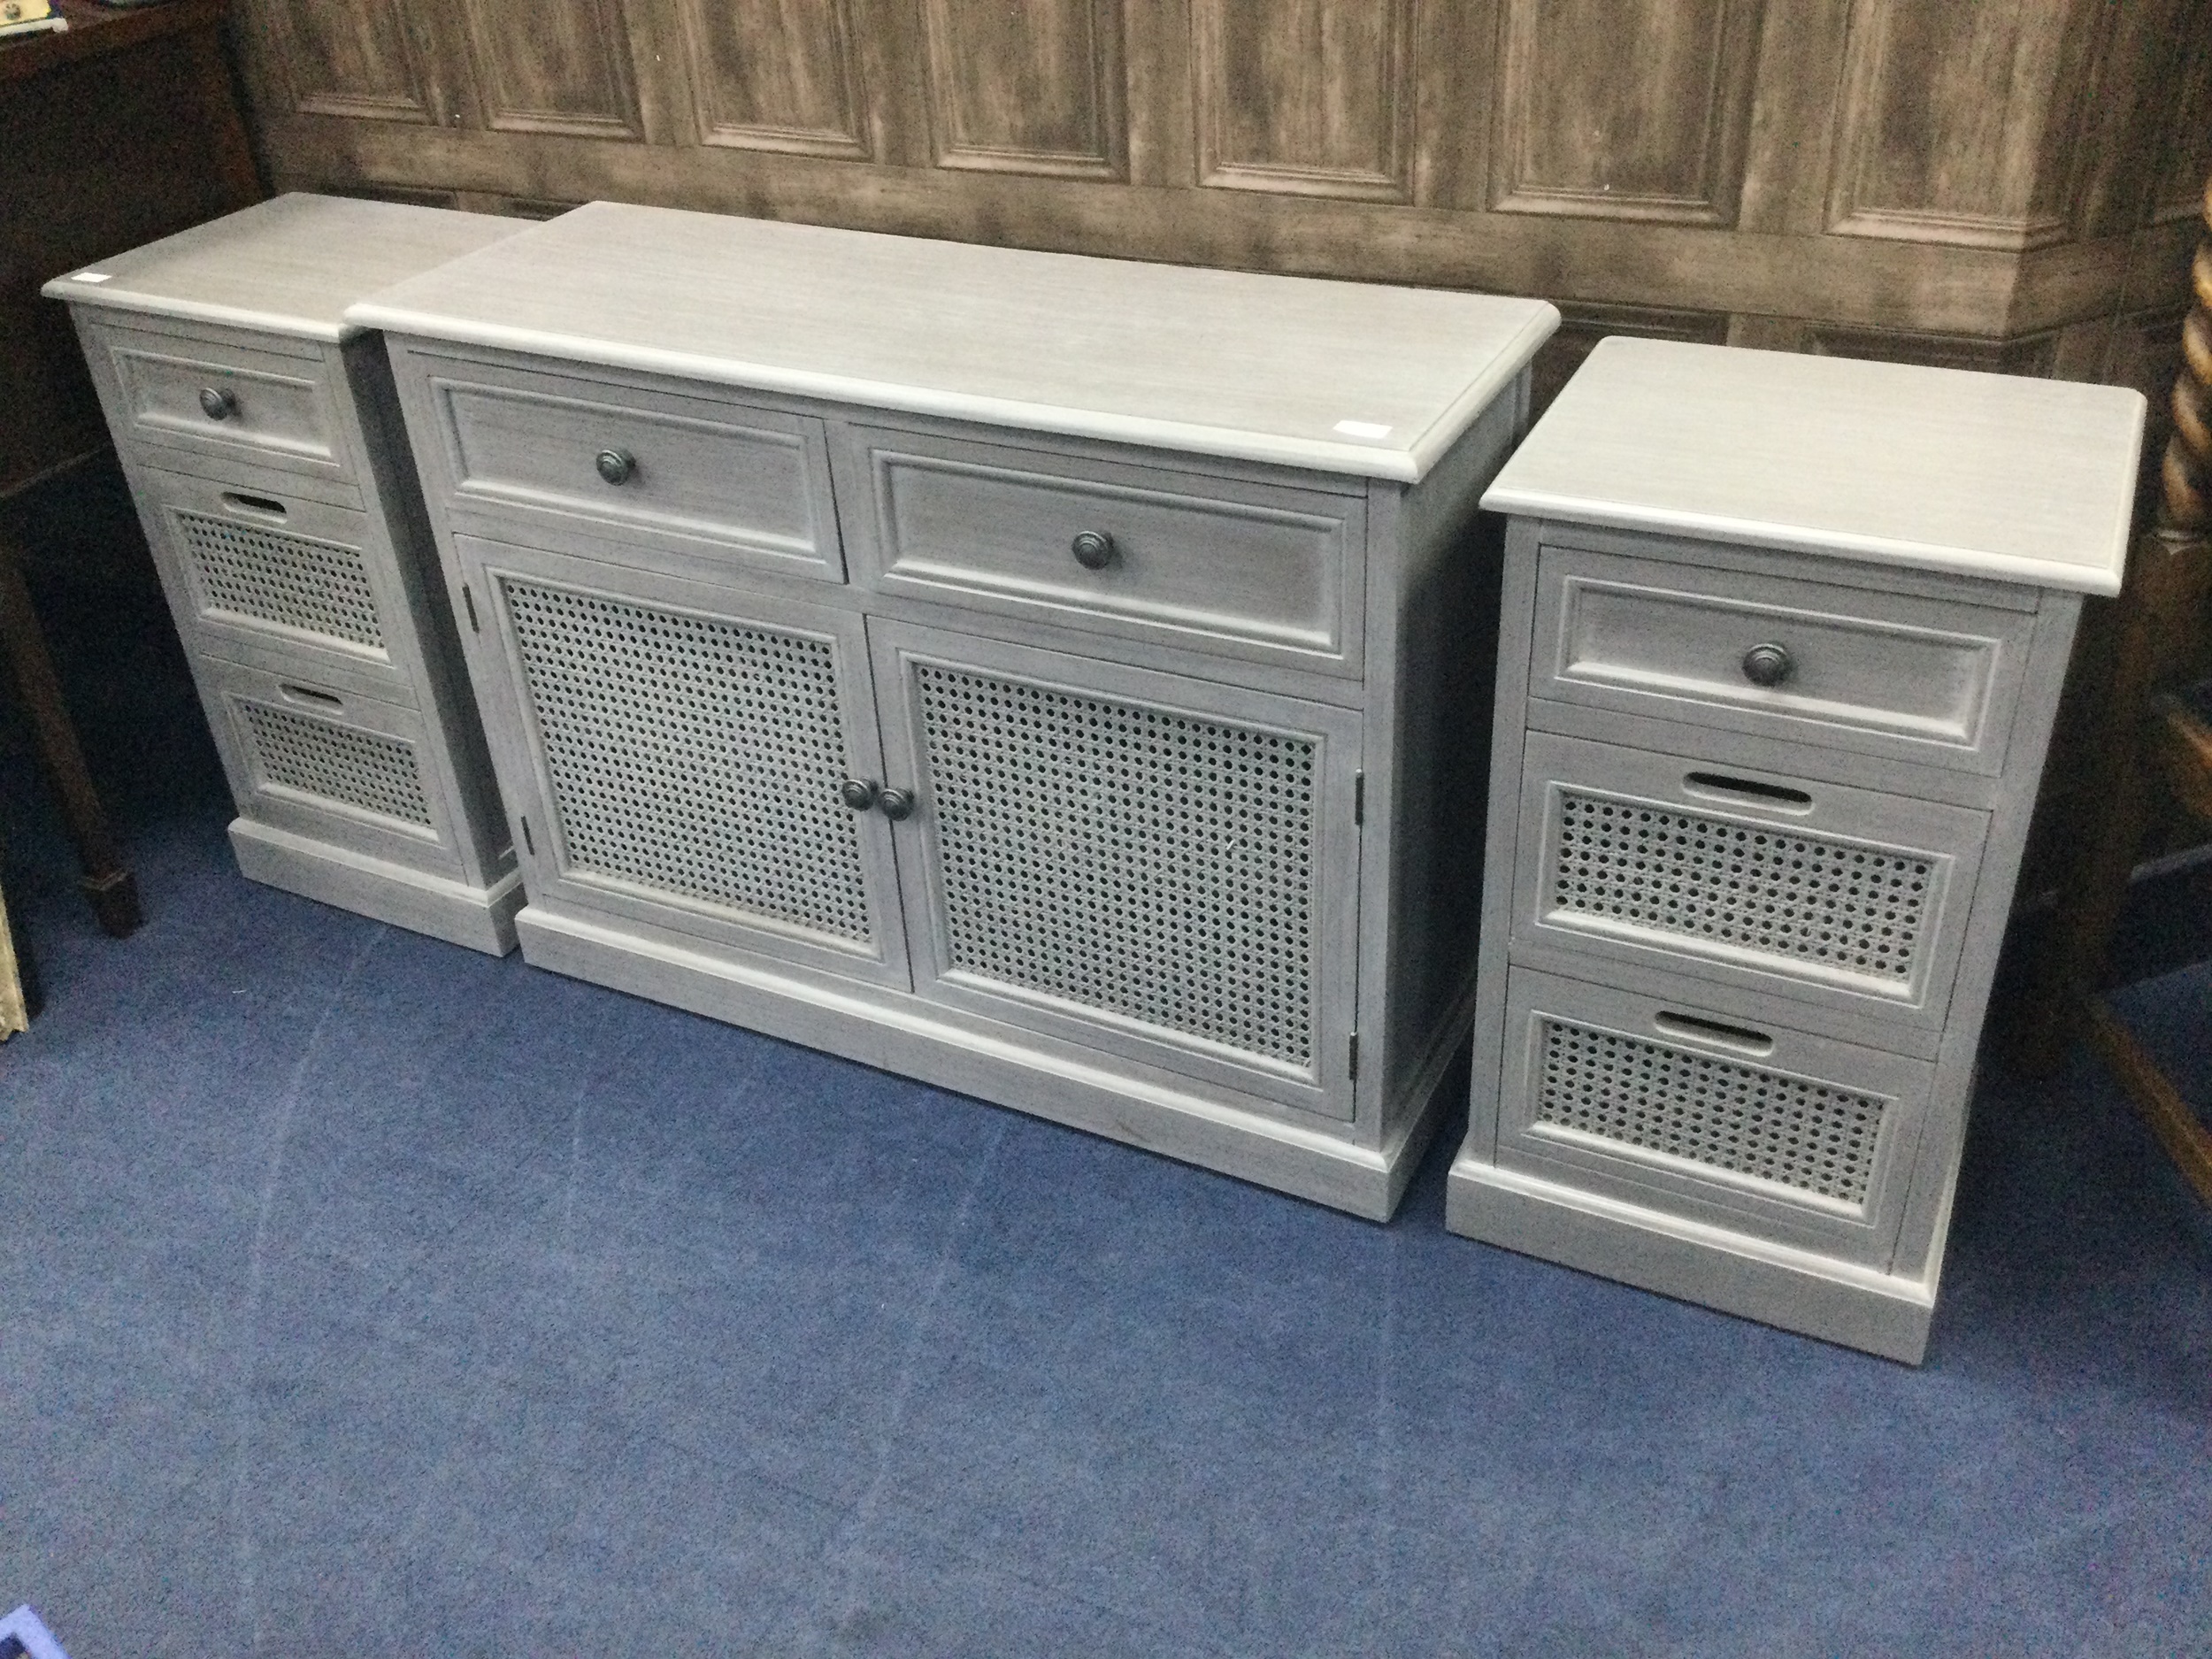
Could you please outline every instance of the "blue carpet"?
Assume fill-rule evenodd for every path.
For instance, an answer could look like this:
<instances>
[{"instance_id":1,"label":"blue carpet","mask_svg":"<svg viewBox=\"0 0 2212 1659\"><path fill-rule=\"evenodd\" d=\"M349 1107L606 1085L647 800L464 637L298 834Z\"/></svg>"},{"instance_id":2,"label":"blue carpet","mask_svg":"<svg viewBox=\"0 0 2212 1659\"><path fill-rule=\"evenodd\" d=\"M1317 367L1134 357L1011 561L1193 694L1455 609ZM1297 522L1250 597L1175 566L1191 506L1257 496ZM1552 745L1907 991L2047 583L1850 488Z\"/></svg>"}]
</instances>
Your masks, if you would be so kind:
<instances>
[{"instance_id":1,"label":"blue carpet","mask_svg":"<svg viewBox=\"0 0 2212 1659\"><path fill-rule=\"evenodd\" d=\"M244 882L228 858L220 780L155 611L73 607L65 571L42 586L139 868L150 921L129 942L96 934L19 747L1 757L12 902L42 959L50 1005L0 1063L0 1607L30 1601L76 1659L167 1655L2205 1655L2212 1625L2212 1227L2103 1076L2085 1059L2048 1086L1985 1080L1928 1365L1916 1372L1448 1236L1439 1147L1394 1225L1382 1228L787 1045L396 931ZM2203 1087L2210 971L2197 966L2133 987L2126 1000Z\"/></svg>"}]
</instances>

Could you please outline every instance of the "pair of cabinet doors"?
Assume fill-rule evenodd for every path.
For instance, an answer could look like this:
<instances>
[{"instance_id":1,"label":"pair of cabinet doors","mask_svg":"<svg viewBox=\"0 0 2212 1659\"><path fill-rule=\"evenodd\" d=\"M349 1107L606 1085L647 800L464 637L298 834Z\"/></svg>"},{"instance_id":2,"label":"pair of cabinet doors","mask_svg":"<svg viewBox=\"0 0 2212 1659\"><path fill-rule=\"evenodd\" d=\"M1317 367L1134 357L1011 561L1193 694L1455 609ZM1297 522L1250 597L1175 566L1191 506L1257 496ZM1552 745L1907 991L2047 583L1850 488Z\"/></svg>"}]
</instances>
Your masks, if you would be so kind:
<instances>
[{"instance_id":1,"label":"pair of cabinet doors","mask_svg":"<svg viewBox=\"0 0 2212 1659\"><path fill-rule=\"evenodd\" d=\"M534 902L884 990L1333 1119L1353 1117L1360 718L1355 710L908 622L743 588L463 534L455 538L478 687Z\"/></svg>"}]
</instances>

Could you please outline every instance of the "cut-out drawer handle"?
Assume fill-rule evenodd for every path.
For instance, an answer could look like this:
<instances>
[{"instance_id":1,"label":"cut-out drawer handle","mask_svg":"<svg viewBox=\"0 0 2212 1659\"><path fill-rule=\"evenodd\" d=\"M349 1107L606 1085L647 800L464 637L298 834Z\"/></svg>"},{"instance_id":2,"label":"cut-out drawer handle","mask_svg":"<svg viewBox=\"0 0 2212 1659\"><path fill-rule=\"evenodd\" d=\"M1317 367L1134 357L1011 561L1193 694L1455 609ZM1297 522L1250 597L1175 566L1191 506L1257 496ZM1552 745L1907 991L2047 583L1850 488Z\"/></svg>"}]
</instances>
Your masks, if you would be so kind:
<instances>
[{"instance_id":1,"label":"cut-out drawer handle","mask_svg":"<svg viewBox=\"0 0 2212 1659\"><path fill-rule=\"evenodd\" d=\"M1705 772L1694 772L1684 776L1685 787L1693 793L1713 794L1736 796L1787 809L1809 810L1814 800L1807 791L1755 780Z\"/></svg>"},{"instance_id":2,"label":"cut-out drawer handle","mask_svg":"<svg viewBox=\"0 0 2212 1659\"><path fill-rule=\"evenodd\" d=\"M1652 1023L1655 1029L1664 1034L1721 1045L1760 1056L1770 1055L1775 1045L1772 1036L1752 1029L1670 1010L1655 1014Z\"/></svg>"},{"instance_id":3,"label":"cut-out drawer handle","mask_svg":"<svg viewBox=\"0 0 2212 1659\"><path fill-rule=\"evenodd\" d=\"M311 687L287 682L280 682L280 690L287 698L312 706L342 712L344 705L343 699L336 695Z\"/></svg>"},{"instance_id":4,"label":"cut-out drawer handle","mask_svg":"<svg viewBox=\"0 0 2212 1659\"><path fill-rule=\"evenodd\" d=\"M1764 642L1753 646L1745 655L1741 663L1741 670L1746 679L1755 686L1770 688L1780 685L1791 677L1796 666L1787 648L1778 643Z\"/></svg>"},{"instance_id":5,"label":"cut-out drawer handle","mask_svg":"<svg viewBox=\"0 0 2212 1659\"><path fill-rule=\"evenodd\" d=\"M626 449L610 449L599 452L595 458L595 468L600 477L610 485L619 486L628 481L634 475L635 469L634 457Z\"/></svg>"},{"instance_id":6,"label":"cut-out drawer handle","mask_svg":"<svg viewBox=\"0 0 2212 1659\"><path fill-rule=\"evenodd\" d=\"M198 394L198 403L208 419L219 421L235 415L238 408L235 395L228 389L208 387L201 389Z\"/></svg>"},{"instance_id":7,"label":"cut-out drawer handle","mask_svg":"<svg viewBox=\"0 0 2212 1659\"><path fill-rule=\"evenodd\" d=\"M1076 534L1071 544L1071 550L1076 561L1085 568L1093 571L1103 570L1114 561L1118 550L1111 534L1095 531L1086 531Z\"/></svg>"},{"instance_id":8,"label":"cut-out drawer handle","mask_svg":"<svg viewBox=\"0 0 2212 1659\"><path fill-rule=\"evenodd\" d=\"M281 520L288 517L288 510L283 503L273 498L232 492L224 492L220 497L226 507L234 512L268 517Z\"/></svg>"}]
</instances>

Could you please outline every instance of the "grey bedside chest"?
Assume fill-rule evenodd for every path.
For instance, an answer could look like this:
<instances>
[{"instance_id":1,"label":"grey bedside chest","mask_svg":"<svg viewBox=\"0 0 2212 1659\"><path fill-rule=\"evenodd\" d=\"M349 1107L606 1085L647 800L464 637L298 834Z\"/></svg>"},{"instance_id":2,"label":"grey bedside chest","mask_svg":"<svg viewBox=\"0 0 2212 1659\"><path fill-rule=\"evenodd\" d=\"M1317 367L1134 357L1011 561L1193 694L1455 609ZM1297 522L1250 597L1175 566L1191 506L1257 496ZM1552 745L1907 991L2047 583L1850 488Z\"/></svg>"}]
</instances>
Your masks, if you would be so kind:
<instances>
[{"instance_id":1,"label":"grey bedside chest","mask_svg":"<svg viewBox=\"0 0 2212 1659\"><path fill-rule=\"evenodd\" d=\"M1484 764L1487 680L1464 650L1494 626L1498 547L1476 503L1525 422L1528 359L1557 321L1541 303L1190 270L597 203L364 302L350 315L385 332L529 889L517 925L526 960L826 1048L1377 1217L1391 1213L1432 1130L1471 1015L1478 863L1454 788Z\"/></svg>"},{"instance_id":2,"label":"grey bedside chest","mask_svg":"<svg viewBox=\"0 0 2212 1659\"><path fill-rule=\"evenodd\" d=\"M511 950L520 887L380 342L341 315L360 296L522 231L522 222L418 207L288 195L50 281L43 292L69 303L240 810L230 837L245 874L300 894L491 953Z\"/></svg>"},{"instance_id":3,"label":"grey bedside chest","mask_svg":"<svg viewBox=\"0 0 2212 1659\"><path fill-rule=\"evenodd\" d=\"M2081 600L2117 590L2145 411L2140 396L2117 388L1638 340L1603 341L1494 482L1484 504L1509 514L1470 1128L1449 1179L1447 1223L1455 1232L1912 1363L1923 1355L1938 1282L1982 1022Z\"/></svg>"}]
</instances>

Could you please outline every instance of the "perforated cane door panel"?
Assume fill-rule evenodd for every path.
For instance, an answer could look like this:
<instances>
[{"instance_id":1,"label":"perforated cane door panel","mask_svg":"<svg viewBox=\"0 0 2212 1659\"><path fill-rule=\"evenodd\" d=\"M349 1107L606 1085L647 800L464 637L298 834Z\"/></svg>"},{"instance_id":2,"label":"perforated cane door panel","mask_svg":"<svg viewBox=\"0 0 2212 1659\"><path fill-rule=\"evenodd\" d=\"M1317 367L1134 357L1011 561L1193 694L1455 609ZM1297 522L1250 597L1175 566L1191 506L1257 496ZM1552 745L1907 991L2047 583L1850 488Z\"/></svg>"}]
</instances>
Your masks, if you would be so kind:
<instances>
[{"instance_id":1,"label":"perforated cane door panel","mask_svg":"<svg viewBox=\"0 0 2212 1659\"><path fill-rule=\"evenodd\" d=\"M915 789L918 810L897 834L918 991L931 998L1321 1114L1352 1116L1349 1041L1356 979L1357 716L1340 709L877 620L870 623L895 783Z\"/></svg>"},{"instance_id":2,"label":"perforated cane door panel","mask_svg":"<svg viewBox=\"0 0 2212 1659\"><path fill-rule=\"evenodd\" d=\"M273 481L246 484L143 470L137 475L180 608L179 624L234 657L242 647L265 662L273 652L299 661L303 652L324 661L351 682L389 700L412 701L404 644L409 626L385 545L366 513L305 498Z\"/></svg>"},{"instance_id":3,"label":"perforated cane door panel","mask_svg":"<svg viewBox=\"0 0 2212 1659\"><path fill-rule=\"evenodd\" d=\"M1878 1266L1893 1248L1933 1070L1928 1064L1769 1024L1752 1027L1694 1000L1651 998L1515 968L1509 972L1506 1053L1501 1100L1499 1161L1588 1191Z\"/></svg>"},{"instance_id":4,"label":"perforated cane door panel","mask_svg":"<svg viewBox=\"0 0 2212 1659\"><path fill-rule=\"evenodd\" d=\"M1930 1033L1941 1029L1988 820L1985 813L1743 769L1729 764L1532 733L1525 755L1516 941L1524 947L1550 944L1667 967L1752 992L1862 1016L1872 1014ZM1732 1004L1755 1013L1763 1004Z\"/></svg>"},{"instance_id":5,"label":"perforated cane door panel","mask_svg":"<svg viewBox=\"0 0 2212 1659\"><path fill-rule=\"evenodd\" d=\"M840 799L845 780L882 778L864 634L857 615L457 536L466 579L495 637L486 709L503 787L530 826L523 851L530 895L882 983L908 984L888 822L874 810L855 812Z\"/></svg>"}]
</instances>

